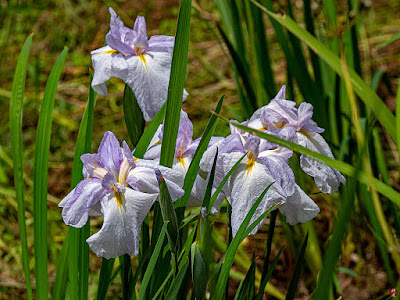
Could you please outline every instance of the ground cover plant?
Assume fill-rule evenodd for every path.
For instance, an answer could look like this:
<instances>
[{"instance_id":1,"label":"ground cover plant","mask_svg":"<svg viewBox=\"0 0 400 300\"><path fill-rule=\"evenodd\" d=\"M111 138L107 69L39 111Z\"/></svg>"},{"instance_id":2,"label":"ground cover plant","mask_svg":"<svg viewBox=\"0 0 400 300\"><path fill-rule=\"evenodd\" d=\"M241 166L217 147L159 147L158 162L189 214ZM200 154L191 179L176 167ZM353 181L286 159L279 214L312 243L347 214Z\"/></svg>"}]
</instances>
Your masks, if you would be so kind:
<instances>
[{"instance_id":1,"label":"ground cover plant","mask_svg":"<svg viewBox=\"0 0 400 300\"><path fill-rule=\"evenodd\" d=\"M41 298L205 299L302 298L325 299L351 298L364 299L394 297L399 285L400 258L398 240L400 195L398 191L400 110L399 100L390 105L388 93L398 99L398 73L372 72L363 65L372 66L365 36L365 24L373 12L365 2L349 1L336 7L333 1L318 2L224 1L181 1L175 18L165 17L163 35L149 34L150 22L141 15L156 8L158 2L132 12L115 3L100 17L109 27L96 36L97 44L81 55L77 49L84 38L71 33L56 35L52 46L61 50L50 73L42 78L41 53L31 58L36 39L35 35L23 35L18 61L10 66L16 73L9 77L10 86L1 90L4 106L9 107L1 151L3 189L1 254L4 271L0 275L0 298ZM24 7L34 17L52 10L50 4L6 3L2 29L3 39L12 38L12 20L24 14ZM204 53L214 57L213 51L203 51L210 46L192 47L191 39L202 43L204 38L212 38L225 64L209 63ZM213 74L217 88L192 89L196 102L190 103L192 81L207 82L205 74ZM98 31L96 23L89 15L79 30L88 36ZM376 49L395 48L398 37L396 33L381 39ZM83 3L76 11L65 10L64 15L74 16L96 4ZM68 67L69 56L77 65L91 65L90 71ZM87 100L76 100L74 94L80 89ZM223 95L229 89L235 90L233 94ZM23 284L10 280L17 276ZM91 63L79 63L91 57ZM35 112L27 119L26 112ZM41 82L46 82L43 94Z\"/></svg>"}]
</instances>

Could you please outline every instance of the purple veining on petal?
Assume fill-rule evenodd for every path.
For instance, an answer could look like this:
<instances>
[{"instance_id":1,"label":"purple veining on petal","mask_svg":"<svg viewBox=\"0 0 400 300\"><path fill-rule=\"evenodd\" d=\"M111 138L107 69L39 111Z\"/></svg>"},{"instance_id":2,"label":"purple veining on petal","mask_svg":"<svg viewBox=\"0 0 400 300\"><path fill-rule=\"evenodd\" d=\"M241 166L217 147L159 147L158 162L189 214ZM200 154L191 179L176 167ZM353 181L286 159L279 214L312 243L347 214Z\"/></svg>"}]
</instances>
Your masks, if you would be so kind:
<instances>
[{"instance_id":1,"label":"purple veining on petal","mask_svg":"<svg viewBox=\"0 0 400 300\"><path fill-rule=\"evenodd\" d=\"M255 160L256 160L259 154L260 138L256 136L250 136L247 140L244 146L245 150L247 150L251 151L252 159Z\"/></svg>"},{"instance_id":2,"label":"purple veining on petal","mask_svg":"<svg viewBox=\"0 0 400 300\"><path fill-rule=\"evenodd\" d=\"M262 162L268 168L270 172L273 177L277 182L285 191L287 196L289 196L293 194L295 190L295 178L292 170L286 161L280 157L276 156L269 156L265 157L259 157L258 160Z\"/></svg>"},{"instance_id":3,"label":"purple veining on petal","mask_svg":"<svg viewBox=\"0 0 400 300\"><path fill-rule=\"evenodd\" d=\"M129 147L125 140L122 142L123 148L123 153L125 157L126 157L130 165L131 164L134 168L135 166L134 158L132 152Z\"/></svg>"},{"instance_id":4,"label":"purple veining on petal","mask_svg":"<svg viewBox=\"0 0 400 300\"><path fill-rule=\"evenodd\" d=\"M94 177L93 170L96 168L103 167L102 162L101 164L100 158L98 154L93 154L88 153L81 155L81 157L80 158L82 162L84 167L91 177Z\"/></svg>"},{"instance_id":5,"label":"purple veining on petal","mask_svg":"<svg viewBox=\"0 0 400 300\"><path fill-rule=\"evenodd\" d=\"M150 37L149 42L148 40L149 51L165 51L171 53L173 52L175 37L171 36L159 35L155 36Z\"/></svg>"},{"instance_id":6,"label":"purple veining on petal","mask_svg":"<svg viewBox=\"0 0 400 300\"><path fill-rule=\"evenodd\" d=\"M117 177L121 163L123 159L122 151L118 140L112 132L107 131L104 135L98 150L99 157L101 162L106 169L114 174L115 177Z\"/></svg>"},{"instance_id":7,"label":"purple veining on petal","mask_svg":"<svg viewBox=\"0 0 400 300\"><path fill-rule=\"evenodd\" d=\"M147 34L146 23L145 18L142 16L138 16L135 21L133 29L135 31L139 34L146 36L147 39Z\"/></svg>"},{"instance_id":8,"label":"purple veining on petal","mask_svg":"<svg viewBox=\"0 0 400 300\"><path fill-rule=\"evenodd\" d=\"M233 152L238 152L245 153L245 151L241 137L239 133L234 133L225 138L219 146L218 149L219 154Z\"/></svg>"},{"instance_id":9,"label":"purple veining on petal","mask_svg":"<svg viewBox=\"0 0 400 300\"><path fill-rule=\"evenodd\" d=\"M116 178L112 173L108 173L103 177L102 182L102 187L105 189L109 189L113 188L113 187L117 182Z\"/></svg>"}]
</instances>

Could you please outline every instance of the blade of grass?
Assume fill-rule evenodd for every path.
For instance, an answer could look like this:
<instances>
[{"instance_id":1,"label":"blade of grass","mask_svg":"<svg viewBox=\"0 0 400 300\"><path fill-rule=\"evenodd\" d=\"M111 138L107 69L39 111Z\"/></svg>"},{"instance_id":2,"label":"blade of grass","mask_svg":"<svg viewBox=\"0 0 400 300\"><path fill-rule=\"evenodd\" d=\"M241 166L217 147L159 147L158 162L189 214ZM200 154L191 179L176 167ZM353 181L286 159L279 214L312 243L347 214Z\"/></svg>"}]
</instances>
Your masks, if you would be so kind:
<instances>
[{"instance_id":1,"label":"blade of grass","mask_svg":"<svg viewBox=\"0 0 400 300\"><path fill-rule=\"evenodd\" d=\"M37 132L34 165L34 187L33 191L34 215L34 240L36 275L36 293L37 299L48 299L48 293L47 258L48 251L47 242L47 189L48 167L48 162L50 146L50 141L52 117L57 86L68 50L66 47L61 53L56 62L51 72L46 85L40 112Z\"/></svg>"},{"instance_id":2,"label":"blade of grass","mask_svg":"<svg viewBox=\"0 0 400 300\"><path fill-rule=\"evenodd\" d=\"M261 222L270 211L278 205L275 205L268 210L264 213L247 228L250 221L258 206L273 183L272 183L263 191L246 216L238 231L232 241L223 258L218 265L221 265L221 269L219 274L217 283L213 288L211 294L211 299L222 299L224 294L227 281L229 276L229 272L232 266L234 260L235 254L240 244L243 240L259 222Z\"/></svg>"},{"instance_id":3,"label":"blade of grass","mask_svg":"<svg viewBox=\"0 0 400 300\"><path fill-rule=\"evenodd\" d=\"M376 117L395 142L397 141L397 133L395 125L395 119L393 115L383 102L353 69L348 69L351 84L353 89L364 103L373 111ZM304 29L297 25L293 20L286 16L280 16L271 12L253 0L249 0L252 2L286 28L304 42L320 57L342 78L344 77L343 71L340 60L333 52L328 49L314 37Z\"/></svg>"},{"instance_id":4,"label":"blade of grass","mask_svg":"<svg viewBox=\"0 0 400 300\"><path fill-rule=\"evenodd\" d=\"M246 294L249 289L252 278L254 278L255 274L255 263L256 259L254 256L254 252L253 255L253 259L249 269L243 281L242 280L236 292L236 294L234 298L234 300L244 300L246 299ZM247 299L251 299L253 298L249 295L247 298Z\"/></svg>"},{"instance_id":5,"label":"blade of grass","mask_svg":"<svg viewBox=\"0 0 400 300\"><path fill-rule=\"evenodd\" d=\"M207 268L198 244L194 242L191 247L191 270L193 286L193 294L195 298L200 300L205 299L205 294L207 282Z\"/></svg>"},{"instance_id":6,"label":"blade of grass","mask_svg":"<svg viewBox=\"0 0 400 300\"><path fill-rule=\"evenodd\" d=\"M232 122L221 116L218 116L226 122L247 132L249 132L277 144L290 149L296 152L310 156L321 161L327 165L331 167L336 169L342 173L349 176L354 176L355 172L355 168L349 164L341 161L335 160L296 144L276 137L255 129L239 124ZM399 206L400 206L400 193L395 190L378 179L374 178L373 180L376 190ZM361 171L357 177L357 180L368 185L371 184L365 172Z\"/></svg>"},{"instance_id":7,"label":"blade of grass","mask_svg":"<svg viewBox=\"0 0 400 300\"><path fill-rule=\"evenodd\" d=\"M185 191L185 195L181 199L177 200L175 204L175 208L181 207L185 208L188 200L196 178L200 168L199 164L203 154L207 149L209 143L214 132L217 122L217 118L215 115L211 115L210 119L203 133L202 138L199 144L193 157L192 161L186 174L183 188ZM218 114L222 107L223 101L225 94L219 100L215 110ZM178 220L183 219L183 214L178 212Z\"/></svg>"},{"instance_id":8,"label":"blade of grass","mask_svg":"<svg viewBox=\"0 0 400 300\"><path fill-rule=\"evenodd\" d=\"M111 280L112 271L114 266L115 260L116 259L112 258L108 260L104 258L102 260L102 265L101 265L99 282L96 299L99 300L104 300L106 296L107 290Z\"/></svg>"},{"instance_id":9,"label":"blade of grass","mask_svg":"<svg viewBox=\"0 0 400 300\"><path fill-rule=\"evenodd\" d=\"M23 99L24 95L26 75L29 55L33 34L30 34L26 40L19 56L15 73L11 95L10 104L10 137L11 143L14 174L14 184L16 193L16 197L18 205L18 222L21 241L22 259L26 282L27 298L32 300L32 290L30 278L29 261L29 256L27 242L27 237L25 219L24 185L23 176L22 133Z\"/></svg>"},{"instance_id":10,"label":"blade of grass","mask_svg":"<svg viewBox=\"0 0 400 300\"><path fill-rule=\"evenodd\" d=\"M262 279L260 284L260 288L256 298L256 300L262 300L264 294L265 288L266 287L270 277L271 276L274 269L285 247L285 245L281 247L277 255L273 261L272 262L265 275Z\"/></svg>"},{"instance_id":11,"label":"blade of grass","mask_svg":"<svg viewBox=\"0 0 400 300\"><path fill-rule=\"evenodd\" d=\"M189 264L189 259L185 259L185 260L182 267L176 277L171 284L171 286L165 298L165 299L170 300L180 299L177 297L181 286L183 281L184 281L185 277Z\"/></svg>"},{"instance_id":12,"label":"blade of grass","mask_svg":"<svg viewBox=\"0 0 400 300\"><path fill-rule=\"evenodd\" d=\"M290 300L294 299L298 284L299 278L300 278L300 274L304 260L305 253L307 245L308 239L308 232L303 243L298 257L293 275L290 283L286 297L286 300Z\"/></svg>"},{"instance_id":13,"label":"blade of grass","mask_svg":"<svg viewBox=\"0 0 400 300\"><path fill-rule=\"evenodd\" d=\"M160 164L168 167L172 166L175 150L175 143L179 125L180 113L185 82L189 40L190 28L191 6L191 0L181 0L175 42L171 66L171 72L168 90L168 95L166 103L166 113L164 125L163 139L170 142L166 143L162 143L160 158Z\"/></svg>"},{"instance_id":14,"label":"blade of grass","mask_svg":"<svg viewBox=\"0 0 400 300\"><path fill-rule=\"evenodd\" d=\"M55 282L53 288L53 299L56 300L61 300L65 299L68 282L68 248L69 242L68 233L67 236L63 244L59 258L57 266L57 270Z\"/></svg>"},{"instance_id":15,"label":"blade of grass","mask_svg":"<svg viewBox=\"0 0 400 300\"><path fill-rule=\"evenodd\" d=\"M167 228L167 222L165 222L162 228L153 252L146 270L144 277L143 277L138 299L144 299L146 293L147 287L150 281L150 279L153 273L164 241Z\"/></svg>"},{"instance_id":16,"label":"blade of grass","mask_svg":"<svg viewBox=\"0 0 400 300\"><path fill-rule=\"evenodd\" d=\"M163 298L161 297L160 296L163 291L165 287L172 277L174 273L174 270L171 270L169 274L167 276L162 284L161 284L159 288L155 294L152 299L155 300Z\"/></svg>"},{"instance_id":17,"label":"blade of grass","mask_svg":"<svg viewBox=\"0 0 400 300\"><path fill-rule=\"evenodd\" d=\"M153 119L148 125L146 129L140 138L138 142L134 151L134 156L138 158L142 158L146 151L153 137L159 126L162 122L165 116L166 107L165 103Z\"/></svg>"},{"instance_id":18,"label":"blade of grass","mask_svg":"<svg viewBox=\"0 0 400 300\"><path fill-rule=\"evenodd\" d=\"M89 261L89 247L85 240L90 236L90 218L87 222L81 229L69 227L69 255L69 279L70 283L69 288L69 292L73 295L79 296L79 299L88 299L88 293ZM97 93L91 88L90 89L88 101L80 126L76 143L71 180L71 190L83 179L82 170L83 164L80 158L84 153L91 153L91 148L93 127L94 109L97 97ZM90 77L90 83L92 80L92 74ZM78 291L78 295L74 294Z\"/></svg>"},{"instance_id":19,"label":"blade of grass","mask_svg":"<svg viewBox=\"0 0 400 300\"><path fill-rule=\"evenodd\" d=\"M125 123L127 127L128 133L133 146L135 148L144 131L145 123L141 110L138 104L135 96L131 89L128 85L125 85L123 100L123 104Z\"/></svg>"},{"instance_id":20,"label":"blade of grass","mask_svg":"<svg viewBox=\"0 0 400 300\"><path fill-rule=\"evenodd\" d=\"M276 210L271 213L269 226L268 228L268 232L266 245L264 259L262 270L262 274L260 287L258 295L257 294L257 299L261 299L265 289L266 283L267 285L268 280L264 280L269 270L269 264L270 256L271 252L272 242L275 226L276 221L276 217L278 213L278 210Z\"/></svg>"},{"instance_id":21,"label":"blade of grass","mask_svg":"<svg viewBox=\"0 0 400 300\"><path fill-rule=\"evenodd\" d=\"M133 286L133 275L132 270L131 259L129 255L125 254L126 255L119 256L119 260L121 267L121 274L123 293L123 297L121 297L125 300L127 300L131 299L131 294L132 296L133 289L131 289L131 286Z\"/></svg>"}]
</instances>

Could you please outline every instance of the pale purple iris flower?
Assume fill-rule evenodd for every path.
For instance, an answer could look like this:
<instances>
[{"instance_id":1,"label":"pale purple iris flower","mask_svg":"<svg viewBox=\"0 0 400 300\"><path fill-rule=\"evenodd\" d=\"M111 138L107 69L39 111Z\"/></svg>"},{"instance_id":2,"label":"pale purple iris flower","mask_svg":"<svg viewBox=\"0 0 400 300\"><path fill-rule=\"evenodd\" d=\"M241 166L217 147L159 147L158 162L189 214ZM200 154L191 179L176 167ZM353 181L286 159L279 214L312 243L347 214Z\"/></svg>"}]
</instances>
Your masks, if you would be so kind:
<instances>
[{"instance_id":1,"label":"pale purple iris flower","mask_svg":"<svg viewBox=\"0 0 400 300\"><path fill-rule=\"evenodd\" d=\"M97 255L110 259L124 254L139 255L139 230L146 216L159 195L159 186L157 174L164 178L171 197L174 201L183 196L183 177L179 172L159 165L152 161L134 158L128 146L124 140L122 149L118 140L112 132L106 132L96 154L85 154L81 156L84 167L84 178L58 205L63 208L62 215L64 222L68 225L79 228L85 225L89 216L104 216L103 225L98 232L87 239L88 244Z\"/></svg>"},{"instance_id":2,"label":"pale purple iris flower","mask_svg":"<svg viewBox=\"0 0 400 300\"><path fill-rule=\"evenodd\" d=\"M193 127L192 123L188 117L187 113L182 110L181 109L179 125L175 149L174 159L172 169L179 171L185 177L201 139L192 140L193 134ZM187 204L188 207L198 207L202 205L209 178L208 172L201 172L197 176ZM149 146L144 156L145 159L158 161L160 157L162 141L163 139L163 125L160 125ZM219 212L219 205L221 204L225 197L221 192L214 206L211 210L211 214L215 214ZM221 140L223 140L223 137L212 137L209 144L209 147ZM212 189L215 191L216 187Z\"/></svg>"},{"instance_id":3,"label":"pale purple iris flower","mask_svg":"<svg viewBox=\"0 0 400 300\"><path fill-rule=\"evenodd\" d=\"M144 17L138 16L132 29L125 27L122 21L116 14L112 8L108 8L111 15L110 26L110 30L106 36L107 46L98 49L91 52L94 72L92 87L96 92L103 96L107 96L108 92L105 82L114 77L121 79L131 88L135 95L140 108L146 121L150 121L163 105L167 98L169 80L173 47L175 38L172 36L162 36L164 35L153 36L149 39L147 35L146 24ZM183 100L185 100L188 94L184 89Z\"/></svg>"},{"instance_id":4,"label":"pale purple iris flower","mask_svg":"<svg viewBox=\"0 0 400 300\"><path fill-rule=\"evenodd\" d=\"M311 119L313 115L313 105L303 102L297 109L295 101L285 100L285 86L283 86L275 98L267 105L261 108L255 112L249 122L248 126L260 130L266 130L270 133L293 142L314 151L334 159L331 149L324 138L320 134L325 130L317 126L319 125ZM332 193L338 190L340 183L345 184L346 181L339 171L324 164L306 155L301 155L300 160L301 167L305 173L313 177L319 190L325 193Z\"/></svg>"},{"instance_id":5,"label":"pale purple iris flower","mask_svg":"<svg viewBox=\"0 0 400 300\"><path fill-rule=\"evenodd\" d=\"M218 147L218 154L216 170L216 176L220 182L245 153L247 154L229 178L223 189L228 201L232 207L231 221L233 233L235 235L247 214L258 198L268 185L272 184L256 210L250 222L252 222L275 204L279 203L278 209L286 216L286 221L292 225L310 220L318 214L319 208L300 188L295 182L293 173L288 164L288 160L292 153L289 149L277 146L267 141L246 133L242 133L232 127L232 134L223 140L208 149L202 159L200 166L207 172L210 168ZM250 234L255 234L263 224L263 219Z\"/></svg>"}]
</instances>

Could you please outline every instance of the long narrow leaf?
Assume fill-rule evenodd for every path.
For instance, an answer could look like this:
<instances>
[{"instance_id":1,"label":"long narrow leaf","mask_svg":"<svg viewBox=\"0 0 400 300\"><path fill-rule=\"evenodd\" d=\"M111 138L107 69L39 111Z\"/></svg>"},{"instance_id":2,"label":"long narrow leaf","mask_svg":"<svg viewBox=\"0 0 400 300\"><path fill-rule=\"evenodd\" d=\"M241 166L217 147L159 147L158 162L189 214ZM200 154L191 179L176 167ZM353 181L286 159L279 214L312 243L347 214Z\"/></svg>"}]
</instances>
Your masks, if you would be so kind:
<instances>
[{"instance_id":1,"label":"long narrow leaf","mask_svg":"<svg viewBox=\"0 0 400 300\"><path fill-rule=\"evenodd\" d=\"M37 132L34 165L34 187L33 191L34 213L34 239L35 257L37 292L37 299L48 299L47 253L48 255L47 243L47 189L48 167L48 162L50 146L50 140L53 108L57 87L61 72L68 50L66 47L61 53L56 62L51 72L48 80L46 86L41 107Z\"/></svg>"},{"instance_id":2,"label":"long narrow leaf","mask_svg":"<svg viewBox=\"0 0 400 300\"><path fill-rule=\"evenodd\" d=\"M198 146L194 155L191 163L186 174L183 188L185 191L185 195L175 203L175 207L186 207L192 188L200 168L199 164L204 152L206 151L209 143L214 132L216 126L217 118L215 115L212 115L203 133L202 138ZM218 114L222 107L224 96L222 96L219 100L215 110Z\"/></svg>"},{"instance_id":3,"label":"long narrow leaf","mask_svg":"<svg viewBox=\"0 0 400 300\"><path fill-rule=\"evenodd\" d=\"M353 69L349 68L348 70L351 83L353 89L364 103L372 110L379 121L387 131L394 141L397 141L396 127L395 118L385 104L361 78ZM328 49L320 42L308 32L295 23L293 20L286 16L280 16L271 12L253 0L249 0L251 1L270 16L286 28L304 42L319 56L343 79L344 76L340 60L333 52Z\"/></svg>"},{"instance_id":4,"label":"long narrow leaf","mask_svg":"<svg viewBox=\"0 0 400 300\"><path fill-rule=\"evenodd\" d=\"M86 225L81 229L69 227L69 272L69 291L74 295L79 296L79 299L88 299L89 255L89 248L86 240L90 234L90 220L88 220ZM83 178L82 171L83 165L80 156L91 151L92 136L93 128L94 108L97 96L97 94L91 87L90 89L88 101L80 126L76 143L71 180L71 191ZM77 291L79 295L75 295Z\"/></svg>"},{"instance_id":5,"label":"long narrow leaf","mask_svg":"<svg viewBox=\"0 0 400 300\"><path fill-rule=\"evenodd\" d=\"M289 287L286 297L286 300L290 300L294 299L297 288L301 270L303 263L308 240L308 232L301 247L301 248L296 264L295 268Z\"/></svg>"},{"instance_id":6,"label":"long narrow leaf","mask_svg":"<svg viewBox=\"0 0 400 300\"><path fill-rule=\"evenodd\" d=\"M253 205L249 212L248 212L239 229L232 241L223 258L218 265L222 264L217 283L213 289L211 295L211 299L222 299L225 289L226 284L229 276L229 272L232 266L234 260L235 254L239 246L242 241L252 230L269 213L276 205L272 207L264 213L248 227L247 227L250 221L258 206L273 183L264 190Z\"/></svg>"},{"instance_id":7,"label":"long narrow leaf","mask_svg":"<svg viewBox=\"0 0 400 300\"><path fill-rule=\"evenodd\" d=\"M142 282L138 298L140 300L145 298L147 287L150 281L150 279L153 273L164 241L168 223L166 221L163 226L160 233L156 244L148 265L144 276Z\"/></svg>"},{"instance_id":8,"label":"long narrow leaf","mask_svg":"<svg viewBox=\"0 0 400 300\"><path fill-rule=\"evenodd\" d=\"M168 300L173 300L178 299L178 295L180 287L181 287L182 283L185 278L186 272L188 268L189 264L189 259L186 259L183 264L183 265L175 279L172 283L170 288L165 299Z\"/></svg>"},{"instance_id":9,"label":"long narrow leaf","mask_svg":"<svg viewBox=\"0 0 400 300\"><path fill-rule=\"evenodd\" d=\"M102 265L101 265L99 282L96 299L99 300L104 300L106 296L107 290L111 280L112 271L114 266L115 260L116 259L112 258L108 260L104 258L102 260Z\"/></svg>"},{"instance_id":10,"label":"long narrow leaf","mask_svg":"<svg viewBox=\"0 0 400 300\"><path fill-rule=\"evenodd\" d=\"M136 146L144 131L145 123L141 110L138 104L135 96L131 89L128 85L125 85L124 95L123 100L123 104L125 123L127 127L128 133L133 146L134 147Z\"/></svg>"},{"instance_id":11,"label":"long narrow leaf","mask_svg":"<svg viewBox=\"0 0 400 300\"><path fill-rule=\"evenodd\" d=\"M29 259L25 219L24 185L23 176L22 136L22 122L23 102L26 74L31 43L33 34L30 34L26 40L19 56L15 73L11 95L10 104L10 137L12 150L12 154L14 174L14 184L16 193L16 197L18 205L18 222L21 240L22 258L23 266L26 280L27 296L28 299L32 299L32 291L30 278Z\"/></svg>"},{"instance_id":12,"label":"long narrow leaf","mask_svg":"<svg viewBox=\"0 0 400 300\"><path fill-rule=\"evenodd\" d=\"M327 165L338 170L342 173L349 176L354 176L355 172L355 168L349 164L328 157L286 140L279 138L258 130L239 124L232 122L220 116L224 121L229 123L234 126L277 144L290 149L299 153L307 155L312 157L321 161ZM378 179L374 178L374 182L376 190L399 206L400 206L400 193L395 190ZM358 173L357 180L363 183L369 185L369 180L365 172L361 171Z\"/></svg>"},{"instance_id":13,"label":"long narrow leaf","mask_svg":"<svg viewBox=\"0 0 400 300\"><path fill-rule=\"evenodd\" d=\"M180 6L175 42L172 59L170 80L168 90L168 95L166 103L166 113L164 125L163 139L169 141L168 143L162 143L160 158L160 164L168 167L172 167L175 149L175 143L178 130L182 100L186 75L187 58L188 52L190 27L191 7L191 0L182 0Z\"/></svg>"}]
</instances>

